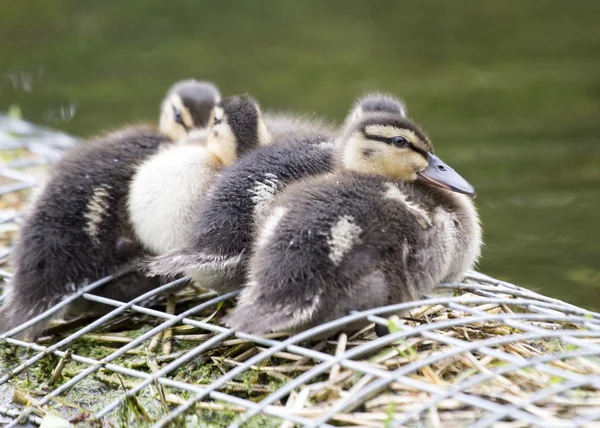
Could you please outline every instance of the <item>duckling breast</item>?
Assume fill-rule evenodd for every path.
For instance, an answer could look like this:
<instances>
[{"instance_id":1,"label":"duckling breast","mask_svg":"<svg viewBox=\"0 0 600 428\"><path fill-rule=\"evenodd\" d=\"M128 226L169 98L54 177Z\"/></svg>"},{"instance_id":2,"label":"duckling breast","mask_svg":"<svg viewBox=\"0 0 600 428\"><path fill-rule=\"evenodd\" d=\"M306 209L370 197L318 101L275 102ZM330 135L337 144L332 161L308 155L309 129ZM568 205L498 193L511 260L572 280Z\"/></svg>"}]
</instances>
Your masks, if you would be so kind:
<instances>
[{"instance_id":1,"label":"duckling breast","mask_svg":"<svg viewBox=\"0 0 600 428\"><path fill-rule=\"evenodd\" d=\"M195 145L170 146L172 147L158 153L140 166L130 185L128 201L128 214L136 235L142 244L153 253L161 254L178 247L184 245L199 208L212 182L222 168L213 161L211 154L203 147Z\"/></svg>"},{"instance_id":2,"label":"duckling breast","mask_svg":"<svg viewBox=\"0 0 600 428\"><path fill-rule=\"evenodd\" d=\"M447 211L445 224L447 230L452 231L454 240L454 251L451 255L451 259L445 276L442 282L455 282L460 280L468 270L473 269L480 257L483 243L483 234L479 217L476 207L472 199L464 195L454 193L450 195L454 201L453 208Z\"/></svg>"}]
</instances>

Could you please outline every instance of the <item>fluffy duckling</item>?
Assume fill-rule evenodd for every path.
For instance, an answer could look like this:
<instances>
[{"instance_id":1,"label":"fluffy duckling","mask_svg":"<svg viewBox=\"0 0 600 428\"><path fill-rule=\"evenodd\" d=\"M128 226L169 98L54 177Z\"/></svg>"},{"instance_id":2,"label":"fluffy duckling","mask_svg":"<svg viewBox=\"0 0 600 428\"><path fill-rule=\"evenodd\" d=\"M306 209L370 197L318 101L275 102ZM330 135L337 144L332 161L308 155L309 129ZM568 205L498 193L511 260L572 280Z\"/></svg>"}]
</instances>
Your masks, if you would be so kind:
<instances>
[{"instance_id":1,"label":"fluffy duckling","mask_svg":"<svg viewBox=\"0 0 600 428\"><path fill-rule=\"evenodd\" d=\"M290 184L308 176L324 173L333 169L332 150L334 135L333 128L317 121L309 122L288 117L287 124L277 123L279 138L271 145L257 149L226 169L211 188L201 208L196 214L196 220L188 237L186 245L153 260L148 266L150 275L170 275L185 273L192 277L199 285L222 293L243 286L247 260L255 229L256 221L265 216L277 193Z\"/></svg>"},{"instance_id":2,"label":"fluffy duckling","mask_svg":"<svg viewBox=\"0 0 600 428\"><path fill-rule=\"evenodd\" d=\"M48 181L35 203L21 230L20 239L14 252L14 275L7 289L7 296L0 317L0 332L4 332L40 314L83 285L112 273L132 261L139 252L125 215L127 188L138 164L161 148L185 136L188 132L210 126L214 108L220 97L219 90L210 83L187 80L176 83L169 91L162 104L159 129L149 126L135 126L111 133L78 146L56 164ZM129 299L157 285L158 281L131 273L95 292L119 299ZM31 333L35 334L43 329L46 323L39 323ZM83 303L75 306L80 311L88 310Z\"/></svg>"},{"instance_id":3,"label":"fluffy duckling","mask_svg":"<svg viewBox=\"0 0 600 428\"><path fill-rule=\"evenodd\" d=\"M151 253L161 254L183 245L190 231L191 226L210 186L224 167L233 164L236 160L255 148L269 143L271 137L261 117L261 113L258 103L249 96L236 96L222 100L215 109L214 125L208 135L203 138L190 134L187 138L191 143L170 147L153 155L139 167L131 183L128 200L128 213L136 236L144 247ZM194 140L200 143L194 145Z\"/></svg>"},{"instance_id":4,"label":"fluffy duckling","mask_svg":"<svg viewBox=\"0 0 600 428\"><path fill-rule=\"evenodd\" d=\"M352 310L361 310L417 299L441 282L458 280L479 258L481 243L481 231L476 210L469 196L474 196L474 190L461 176L435 156L429 139L406 115L403 105L389 97L375 95L362 100L351 114L335 150L335 172L310 178L287 189L277 200L269 215L260 226L249 263L248 283L240 295L237 308L224 320L228 326L250 333L259 334L284 330L302 330L346 315Z\"/></svg>"}]
</instances>

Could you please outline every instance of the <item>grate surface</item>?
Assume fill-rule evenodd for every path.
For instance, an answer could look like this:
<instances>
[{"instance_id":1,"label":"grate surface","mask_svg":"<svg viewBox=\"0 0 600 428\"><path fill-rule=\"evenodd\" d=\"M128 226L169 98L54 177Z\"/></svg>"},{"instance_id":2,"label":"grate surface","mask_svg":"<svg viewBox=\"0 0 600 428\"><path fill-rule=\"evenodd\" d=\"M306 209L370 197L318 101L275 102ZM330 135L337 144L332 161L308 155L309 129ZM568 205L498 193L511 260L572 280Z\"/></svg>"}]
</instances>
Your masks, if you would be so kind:
<instances>
[{"instance_id":1,"label":"grate surface","mask_svg":"<svg viewBox=\"0 0 600 428\"><path fill-rule=\"evenodd\" d=\"M218 324L237 292L221 295L176 287L186 280L177 280L126 303L93 295L95 289L113 277L100 279L37 318L4 335L0 363L0 423L10 427L25 421L38 425L52 413L72 422L100 421L97 426L273 426L525 426L600 426L600 315L472 271L461 284L445 284L425 300L355 313L291 337L279 335L257 337L232 331ZM47 167L78 140L66 135L0 116L0 257L0 278L7 282L11 277L8 259L30 190L42 182ZM108 304L115 309L99 319L63 322L53 326L36 344L17 339L14 335L77 298ZM352 336L332 333L340 326L365 318L372 324ZM409 311L405 319L382 317L392 309ZM391 333L382 337L375 336L374 325L388 326ZM328 340L314 340L329 331L333 334Z\"/></svg>"}]
</instances>

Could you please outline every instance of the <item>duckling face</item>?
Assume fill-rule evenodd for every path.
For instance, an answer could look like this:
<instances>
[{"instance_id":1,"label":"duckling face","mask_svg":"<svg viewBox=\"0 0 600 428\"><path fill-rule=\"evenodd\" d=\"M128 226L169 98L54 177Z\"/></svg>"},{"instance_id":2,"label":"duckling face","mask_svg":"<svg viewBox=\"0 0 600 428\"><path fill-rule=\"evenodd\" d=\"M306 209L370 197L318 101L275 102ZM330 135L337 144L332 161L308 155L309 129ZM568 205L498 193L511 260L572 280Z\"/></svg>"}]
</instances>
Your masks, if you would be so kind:
<instances>
[{"instance_id":1,"label":"duckling face","mask_svg":"<svg viewBox=\"0 0 600 428\"><path fill-rule=\"evenodd\" d=\"M241 156L253 149L271 143L271 137L263 120L259 105L252 97L245 96L236 96L224 99L215 109L213 126L206 140L206 147L216 160L223 166L231 165Z\"/></svg>"},{"instance_id":2,"label":"duckling face","mask_svg":"<svg viewBox=\"0 0 600 428\"><path fill-rule=\"evenodd\" d=\"M341 147L341 160L343 168L363 173L383 175L392 179L404 181L413 181L420 180L429 184L472 196L476 195L473 187L450 167L433 154L433 147L427 136L413 123L405 117L396 116L386 113L374 113L361 121L348 132Z\"/></svg>"},{"instance_id":3,"label":"duckling face","mask_svg":"<svg viewBox=\"0 0 600 428\"><path fill-rule=\"evenodd\" d=\"M214 108L220 100L220 93L214 85L208 82L200 82L193 80L187 80L176 83L169 91L161 106L161 113L159 129L175 141L180 140L189 135L196 133L194 139L198 139L198 135L206 136L207 130L211 127L214 120Z\"/></svg>"},{"instance_id":4,"label":"duckling face","mask_svg":"<svg viewBox=\"0 0 600 428\"><path fill-rule=\"evenodd\" d=\"M426 153L433 150L427 138L419 129L404 118L395 118L390 115L379 113L370 115L353 128L345 139L342 149L342 161L345 168L356 171L366 173L380 174L395 179L407 181L413 181L417 179L417 172L425 169L428 164Z\"/></svg>"}]
</instances>

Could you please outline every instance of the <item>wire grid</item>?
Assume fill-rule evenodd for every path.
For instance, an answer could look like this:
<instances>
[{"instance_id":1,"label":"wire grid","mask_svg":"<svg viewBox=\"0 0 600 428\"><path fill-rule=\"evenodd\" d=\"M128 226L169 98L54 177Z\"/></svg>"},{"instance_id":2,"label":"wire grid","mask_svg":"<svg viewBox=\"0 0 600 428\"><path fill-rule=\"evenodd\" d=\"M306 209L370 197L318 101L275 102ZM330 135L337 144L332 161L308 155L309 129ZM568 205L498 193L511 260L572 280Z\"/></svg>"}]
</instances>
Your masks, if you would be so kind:
<instances>
[{"instance_id":1,"label":"wire grid","mask_svg":"<svg viewBox=\"0 0 600 428\"><path fill-rule=\"evenodd\" d=\"M126 303L94 295L94 289L114 278L108 277L94 282L40 316L1 336L5 354L0 363L0 414L6 416L8 428L26 420L39 425L51 412L75 422L122 426L136 424L156 427L173 426L450 426L600 426L600 315L472 271L461 284L443 284L437 295L418 301L355 313L291 337L276 335L257 337L227 329L217 323L237 291L222 296L190 290L176 291L185 279L174 281ZM39 179L22 170L55 161L62 150L75 144L74 138L44 130L40 142L38 129L21 121L12 121L0 116L0 129L11 129L0 136L3 154L15 149L32 155L11 161L0 169L0 194L4 200L38 184ZM54 313L77 298L111 306L115 309L98 319L78 324L65 322L36 344L17 339L17 333ZM2 202L2 241L12 242L21 217L21 209L6 210ZM360 319L371 324L351 336L335 332ZM390 333L381 337L375 336L374 325L387 327ZM410 314L404 319L385 316L398 311ZM0 254L0 263L6 263L10 248ZM1 269L0 276L8 281L11 272Z\"/></svg>"}]
</instances>

